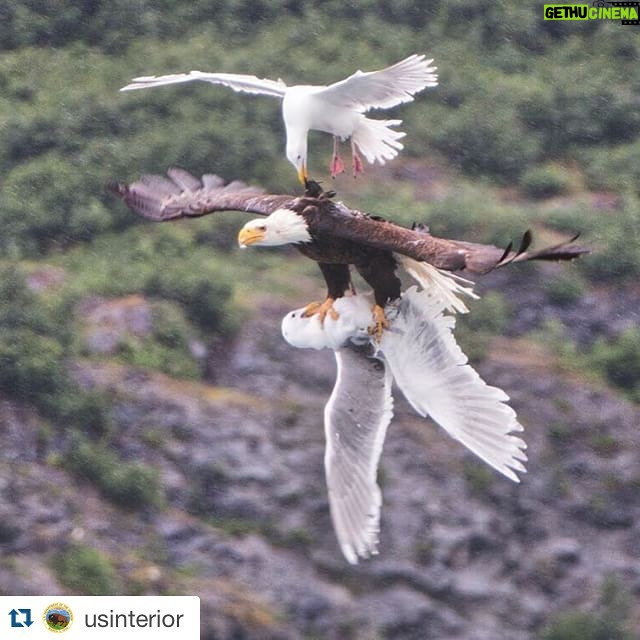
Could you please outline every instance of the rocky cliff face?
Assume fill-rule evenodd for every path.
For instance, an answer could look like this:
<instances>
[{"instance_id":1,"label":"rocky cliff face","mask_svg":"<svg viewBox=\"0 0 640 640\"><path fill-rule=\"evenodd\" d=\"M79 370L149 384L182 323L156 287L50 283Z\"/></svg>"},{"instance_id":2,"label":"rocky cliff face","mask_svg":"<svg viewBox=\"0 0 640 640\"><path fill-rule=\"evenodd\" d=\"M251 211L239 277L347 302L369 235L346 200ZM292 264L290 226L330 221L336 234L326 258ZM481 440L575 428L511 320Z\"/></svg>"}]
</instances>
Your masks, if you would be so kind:
<instances>
[{"instance_id":1,"label":"rocky cliff face","mask_svg":"<svg viewBox=\"0 0 640 640\"><path fill-rule=\"evenodd\" d=\"M613 392L578 376L553 369L552 355L513 336L495 340L479 371L488 382L506 390L524 426L529 450L528 473L517 486L483 465L432 423L416 416L400 396L396 396L396 415L388 432L379 478L384 498L379 556L352 567L342 557L332 532L324 483L322 410L334 381L332 354L291 349L279 336L279 320L289 307L273 302L264 304L231 345L218 350L210 365L215 384L184 382L106 362L74 363L74 376L84 385L108 390L115 400L114 425L108 440L121 461L141 461L159 471L164 502L135 511L113 505L94 485L65 469L70 444L64 433L48 436L36 416L7 400L0 407L3 448L0 460L0 593L72 593L62 584L52 556L79 545L98 549L109 565L112 588L124 593L191 593L202 597L203 639L272 638L523 640L533 639L557 611L595 608L607 583L615 581L626 594L640 594L640 461L638 433L640 409ZM640 621L640 609L631 607L628 624Z\"/></svg>"}]
</instances>

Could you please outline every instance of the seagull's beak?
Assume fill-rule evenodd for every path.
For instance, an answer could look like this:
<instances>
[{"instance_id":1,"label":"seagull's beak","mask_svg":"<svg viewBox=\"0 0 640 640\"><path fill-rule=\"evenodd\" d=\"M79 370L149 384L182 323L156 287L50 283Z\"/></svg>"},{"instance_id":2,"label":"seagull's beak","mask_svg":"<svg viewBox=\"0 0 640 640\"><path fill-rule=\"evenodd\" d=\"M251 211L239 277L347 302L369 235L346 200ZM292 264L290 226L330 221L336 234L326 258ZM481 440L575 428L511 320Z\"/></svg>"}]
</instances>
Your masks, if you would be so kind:
<instances>
[{"instance_id":1,"label":"seagull's beak","mask_svg":"<svg viewBox=\"0 0 640 640\"><path fill-rule=\"evenodd\" d=\"M253 228L242 228L238 235L238 241L240 248L245 248L248 246L264 240L265 236L265 232L262 230Z\"/></svg>"},{"instance_id":2,"label":"seagull's beak","mask_svg":"<svg viewBox=\"0 0 640 640\"><path fill-rule=\"evenodd\" d=\"M306 168L306 163L302 162L298 168L298 177L301 184L306 185L308 178L308 176Z\"/></svg>"}]
</instances>

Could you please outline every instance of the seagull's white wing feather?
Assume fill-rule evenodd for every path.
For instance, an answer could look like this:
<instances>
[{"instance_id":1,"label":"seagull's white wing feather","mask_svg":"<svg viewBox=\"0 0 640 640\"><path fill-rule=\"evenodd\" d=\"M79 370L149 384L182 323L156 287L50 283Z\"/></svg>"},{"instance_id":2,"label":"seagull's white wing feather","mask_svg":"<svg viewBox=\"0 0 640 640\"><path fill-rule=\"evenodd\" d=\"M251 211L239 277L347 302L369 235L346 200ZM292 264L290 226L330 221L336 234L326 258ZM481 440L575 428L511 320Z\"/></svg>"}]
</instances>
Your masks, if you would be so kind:
<instances>
[{"instance_id":1,"label":"seagull's white wing feather","mask_svg":"<svg viewBox=\"0 0 640 640\"><path fill-rule=\"evenodd\" d=\"M412 101L415 94L425 88L437 85L436 67L430 66L433 60L427 60L424 55L415 54L391 66L381 70L370 72L358 71L344 80L335 83L317 92L317 96L335 105L363 112L373 108L389 108L399 104Z\"/></svg>"},{"instance_id":2,"label":"seagull's white wing feather","mask_svg":"<svg viewBox=\"0 0 640 640\"><path fill-rule=\"evenodd\" d=\"M403 267L420 285L423 290L430 291L435 299L439 299L442 304L442 309L454 313L468 313L468 308L460 296L466 296L473 299L479 299L478 295L473 292L473 282L452 272L441 270L426 262L421 262L400 254L394 253L394 257Z\"/></svg>"},{"instance_id":3,"label":"seagull's white wing feather","mask_svg":"<svg viewBox=\"0 0 640 640\"><path fill-rule=\"evenodd\" d=\"M381 493L376 481L377 469L387 428L393 413L390 373L382 361L369 356L373 347L366 345L361 347L349 346L336 351L337 377L333 391L325 408L325 428L326 440L325 467L331 515L335 531L343 553L350 563L356 563L358 558L377 553L377 548L381 502Z\"/></svg>"},{"instance_id":4,"label":"seagull's white wing feather","mask_svg":"<svg viewBox=\"0 0 640 640\"><path fill-rule=\"evenodd\" d=\"M238 74L218 73L208 73L193 70L188 73L159 76L145 76L134 78L131 83L122 88L121 91L125 91L190 82L198 80L227 86L238 92L266 95L282 98L287 88L286 84L280 80L276 81L268 79L262 79L255 76Z\"/></svg>"},{"instance_id":5,"label":"seagull's white wing feather","mask_svg":"<svg viewBox=\"0 0 640 640\"><path fill-rule=\"evenodd\" d=\"M490 465L514 481L519 481L514 471L525 472L522 462L527 460L524 441L510 432L523 431L512 408L505 403L509 398L501 389L487 385L469 364L467 358L455 341L452 332L455 322L453 317L443 315L443 301L425 291L418 292L413 286L403 296L395 313L391 309L387 312L391 320L391 330L383 332L380 348L399 387L409 402L420 415L429 416L451 435Z\"/></svg>"}]
</instances>

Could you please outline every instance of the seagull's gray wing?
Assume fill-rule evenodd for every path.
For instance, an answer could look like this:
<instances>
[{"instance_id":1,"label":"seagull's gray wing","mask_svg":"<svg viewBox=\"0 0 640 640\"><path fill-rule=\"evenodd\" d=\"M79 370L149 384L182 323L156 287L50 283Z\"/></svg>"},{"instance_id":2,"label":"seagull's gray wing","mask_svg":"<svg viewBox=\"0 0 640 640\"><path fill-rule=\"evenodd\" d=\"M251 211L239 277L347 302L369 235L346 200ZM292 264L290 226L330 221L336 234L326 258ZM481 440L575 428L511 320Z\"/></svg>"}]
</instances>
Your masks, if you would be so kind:
<instances>
[{"instance_id":1,"label":"seagull's gray wing","mask_svg":"<svg viewBox=\"0 0 640 640\"><path fill-rule=\"evenodd\" d=\"M131 83L119 90L126 91L190 82L198 80L229 87L236 91L254 94L267 95L282 98L287 88L286 84L280 80L276 81L264 79L249 75L222 73L208 73L194 70L187 73L158 76L145 76L134 78Z\"/></svg>"},{"instance_id":2,"label":"seagull's gray wing","mask_svg":"<svg viewBox=\"0 0 640 640\"><path fill-rule=\"evenodd\" d=\"M443 315L443 300L425 291L418 291L413 287L404 293L396 313L391 310L386 312L391 322L391 329L383 333L380 348L398 386L414 409L422 416L430 415L432 419L484 461L512 480L520 481L514 471L526 472L522 462L527 461L525 441L511 433L522 431L513 409L505 403L510 398L500 389L486 384L469 364L467 358L455 341L452 333L454 317Z\"/></svg>"},{"instance_id":3,"label":"seagull's gray wing","mask_svg":"<svg viewBox=\"0 0 640 640\"><path fill-rule=\"evenodd\" d=\"M337 106L354 109L361 112L374 108L389 108L399 104L412 101L414 94L428 87L437 86L437 79L436 68L431 66L432 60L427 60L424 55L415 54L391 66L381 70L370 72L358 71L344 80L335 83L316 92L317 96Z\"/></svg>"},{"instance_id":4,"label":"seagull's gray wing","mask_svg":"<svg viewBox=\"0 0 640 640\"><path fill-rule=\"evenodd\" d=\"M374 347L369 344L362 346L348 346L336 351L337 377L333 391L325 408L325 429L326 439L325 468L332 521L342 552L350 563L355 564L359 557L367 557L377 552L381 498L381 493L376 481L377 469L387 428L393 414L390 373L382 361L371 356Z\"/></svg>"}]
</instances>

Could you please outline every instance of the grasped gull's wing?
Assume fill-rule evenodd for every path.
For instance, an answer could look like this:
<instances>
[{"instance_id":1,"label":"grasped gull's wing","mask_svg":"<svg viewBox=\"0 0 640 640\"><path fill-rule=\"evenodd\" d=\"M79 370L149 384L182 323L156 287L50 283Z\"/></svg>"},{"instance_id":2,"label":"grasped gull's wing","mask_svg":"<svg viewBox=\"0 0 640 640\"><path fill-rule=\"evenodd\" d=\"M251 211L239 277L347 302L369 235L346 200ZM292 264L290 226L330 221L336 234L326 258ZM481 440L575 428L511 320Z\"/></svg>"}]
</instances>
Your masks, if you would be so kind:
<instances>
[{"instance_id":1,"label":"grasped gull's wing","mask_svg":"<svg viewBox=\"0 0 640 640\"><path fill-rule=\"evenodd\" d=\"M325 431L326 439L325 468L332 521L342 552L350 563L356 563L359 557L367 557L377 552L381 498L381 493L376 481L377 469L387 428L393 413L393 403L391 393L391 376L383 362L370 356L374 349L368 344L362 347L348 346L336 351L337 375L335 386L325 409Z\"/></svg>"},{"instance_id":2,"label":"grasped gull's wing","mask_svg":"<svg viewBox=\"0 0 640 640\"><path fill-rule=\"evenodd\" d=\"M128 91L153 87L184 83L198 80L229 87L236 91L252 94L268 95L282 99L287 88L286 84L280 80L276 81L268 79L262 79L255 76L239 74L217 73L208 73L194 70L188 73L157 76L145 76L134 78L131 83L120 89L120 91Z\"/></svg>"},{"instance_id":3,"label":"grasped gull's wing","mask_svg":"<svg viewBox=\"0 0 640 640\"><path fill-rule=\"evenodd\" d=\"M144 217L157 221L164 221L184 217L196 217L220 211L243 211L263 215L268 215L277 209L293 202L294 198L284 195L267 195L259 188L237 181L225 185L223 179L217 176L208 174L199 179L181 169L173 168L168 171L168 178L155 175L147 175L130 185L114 182L108 183L107 188L121 197L127 206Z\"/></svg>"},{"instance_id":4,"label":"grasped gull's wing","mask_svg":"<svg viewBox=\"0 0 640 640\"><path fill-rule=\"evenodd\" d=\"M357 111L363 112L373 108L388 108L414 100L414 94L428 87L437 86L437 80L436 67L430 66L433 60L427 60L424 55L415 54L391 66L381 70L370 72L358 71L344 80L335 83L317 92L318 96L334 105L353 109Z\"/></svg>"},{"instance_id":5,"label":"grasped gull's wing","mask_svg":"<svg viewBox=\"0 0 640 640\"><path fill-rule=\"evenodd\" d=\"M425 291L418 292L413 286L403 296L394 315L387 306L387 314L391 319L391 329L383 333L380 348L397 384L409 402L420 415L429 416L449 433L487 463L512 480L520 481L514 471L526 472L522 462L527 461L525 441L511 433L523 430L512 408L505 404L509 397L501 389L487 385L469 364L467 358L455 341L452 332L455 322L453 317L443 315L442 302Z\"/></svg>"}]
</instances>

